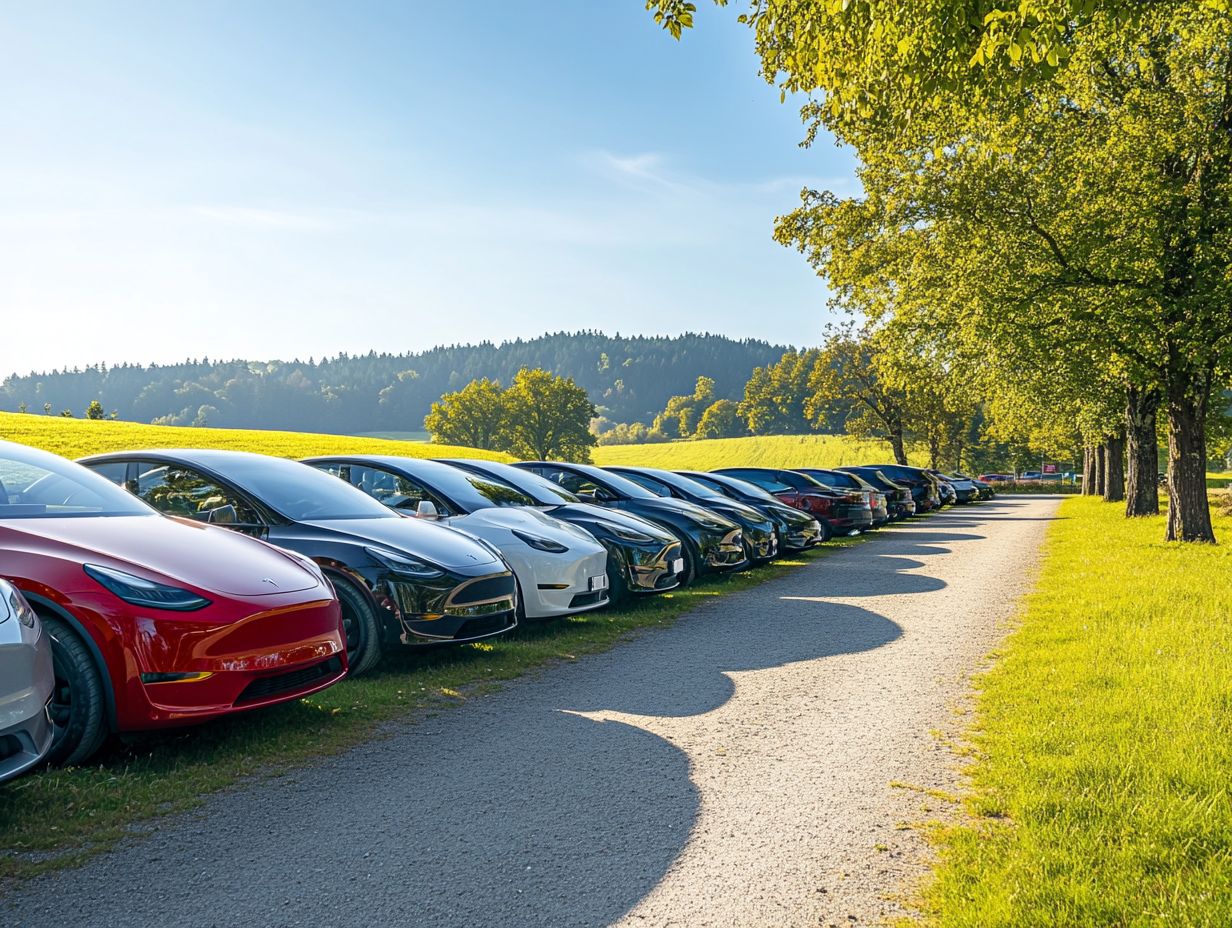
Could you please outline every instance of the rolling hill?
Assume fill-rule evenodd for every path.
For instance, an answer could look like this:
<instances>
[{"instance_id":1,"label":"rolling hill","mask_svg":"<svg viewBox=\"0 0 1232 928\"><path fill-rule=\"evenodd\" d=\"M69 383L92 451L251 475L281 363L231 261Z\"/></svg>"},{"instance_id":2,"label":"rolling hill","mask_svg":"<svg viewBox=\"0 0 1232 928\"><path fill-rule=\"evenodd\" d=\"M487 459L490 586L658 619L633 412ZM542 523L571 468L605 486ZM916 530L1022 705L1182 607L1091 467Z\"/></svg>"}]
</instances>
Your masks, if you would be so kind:
<instances>
[{"instance_id":1,"label":"rolling hill","mask_svg":"<svg viewBox=\"0 0 1232 928\"><path fill-rule=\"evenodd\" d=\"M827 467L889 462L893 459L885 442L867 441L836 435L787 435L783 436L761 436L651 444L602 446L594 450L594 461L601 465L622 465L655 467L674 470L686 469L705 470L739 466L790 467ZM912 464L921 466L927 462L919 451L909 450L908 457Z\"/></svg>"}]
</instances>

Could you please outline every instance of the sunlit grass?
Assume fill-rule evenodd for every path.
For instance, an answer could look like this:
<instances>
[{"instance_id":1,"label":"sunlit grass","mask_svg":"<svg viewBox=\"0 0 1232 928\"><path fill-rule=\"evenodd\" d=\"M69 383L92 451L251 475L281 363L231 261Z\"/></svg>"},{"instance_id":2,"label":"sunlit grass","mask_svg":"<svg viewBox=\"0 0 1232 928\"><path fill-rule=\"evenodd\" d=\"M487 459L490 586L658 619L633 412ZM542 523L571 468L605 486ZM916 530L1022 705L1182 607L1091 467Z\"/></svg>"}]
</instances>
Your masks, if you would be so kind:
<instances>
[{"instance_id":1,"label":"sunlit grass","mask_svg":"<svg viewBox=\"0 0 1232 928\"><path fill-rule=\"evenodd\" d=\"M888 443L855 439L844 435L788 435L734 438L652 444L600 446L593 453L594 461L601 465L624 465L679 469L709 470L737 466L794 467L829 467L891 462L893 458ZM921 467L928 455L916 449L908 449L910 462Z\"/></svg>"},{"instance_id":2,"label":"sunlit grass","mask_svg":"<svg viewBox=\"0 0 1232 928\"><path fill-rule=\"evenodd\" d=\"M341 683L307 700L125 745L116 743L94 766L65 770L47 770L0 786L0 878L18 878L73 863L102 850L156 816L191 808L209 795L248 776L275 774L318 757L338 752L376 734L382 722L436 708L463 705L468 699L532 670L607 649L638 630L667 625L701 601L752 587L862 539L841 539L806 554L781 559L774 564L640 600L619 611L606 609L520 629L516 634L473 645L438 649L421 654L395 653L385 659L375 673Z\"/></svg>"},{"instance_id":3,"label":"sunlit grass","mask_svg":"<svg viewBox=\"0 0 1232 928\"><path fill-rule=\"evenodd\" d=\"M462 447L364 437L257 430L177 427L108 420L96 421L38 415L0 412L0 438L41 448L69 458L114 451L185 447L242 450L294 458L323 454L369 453L420 457L455 456L510 460L508 455Z\"/></svg>"},{"instance_id":4,"label":"sunlit grass","mask_svg":"<svg viewBox=\"0 0 1232 928\"><path fill-rule=\"evenodd\" d=\"M1072 498L1062 503L1063 520L1052 524L1037 590L1027 599L1021 621L990 672L981 679L969 823L939 833L942 863L923 900L929 922L948 928L1051 926L1232 926L1232 536L1232 518L1217 517L1220 546L1162 544L1163 518L1125 520L1119 507L1088 498Z\"/></svg>"}]
</instances>

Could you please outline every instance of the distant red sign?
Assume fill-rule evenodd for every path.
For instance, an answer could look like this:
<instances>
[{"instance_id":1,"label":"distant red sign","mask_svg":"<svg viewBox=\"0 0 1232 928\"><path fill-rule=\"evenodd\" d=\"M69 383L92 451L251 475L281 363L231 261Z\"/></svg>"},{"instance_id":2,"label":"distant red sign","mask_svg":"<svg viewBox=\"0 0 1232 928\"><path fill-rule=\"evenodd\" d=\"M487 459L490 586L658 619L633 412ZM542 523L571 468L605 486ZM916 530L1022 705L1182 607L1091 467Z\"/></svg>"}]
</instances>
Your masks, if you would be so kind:
<instances>
[{"instance_id":1,"label":"distant red sign","mask_svg":"<svg viewBox=\"0 0 1232 928\"><path fill-rule=\"evenodd\" d=\"M1054 474L1058 472L1058 464L1043 464L1042 468L1042 472L1046 474Z\"/></svg>"}]
</instances>

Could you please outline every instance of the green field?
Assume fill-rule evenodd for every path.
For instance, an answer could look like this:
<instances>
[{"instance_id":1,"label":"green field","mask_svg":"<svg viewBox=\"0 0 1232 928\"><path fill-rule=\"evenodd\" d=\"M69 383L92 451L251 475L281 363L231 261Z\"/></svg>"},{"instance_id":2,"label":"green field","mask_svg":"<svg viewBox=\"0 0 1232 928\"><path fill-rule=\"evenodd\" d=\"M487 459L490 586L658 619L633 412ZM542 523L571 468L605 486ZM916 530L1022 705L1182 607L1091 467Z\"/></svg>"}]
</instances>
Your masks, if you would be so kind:
<instances>
[{"instance_id":1,"label":"green field","mask_svg":"<svg viewBox=\"0 0 1232 928\"><path fill-rule=\"evenodd\" d=\"M947 928L1021 928L1025 926L1232 926L1232 578L1232 546L1162 544L1162 517L1126 521L1118 507L1085 497L1065 500L1048 536L1038 588L1026 601L1019 626L980 683L969 824L939 832L942 864L923 901L929 923ZM1232 518L1218 516L1215 528L1223 539L1232 538Z\"/></svg>"},{"instance_id":2,"label":"green field","mask_svg":"<svg viewBox=\"0 0 1232 928\"><path fill-rule=\"evenodd\" d=\"M160 426L120 421L96 421L14 413L0 413L0 438L35 446L71 458L112 451L183 447L245 450L292 458L324 454L364 453L400 455L411 457L460 456L510 461L509 455L462 447L363 437L275 431Z\"/></svg>"},{"instance_id":3,"label":"green field","mask_svg":"<svg viewBox=\"0 0 1232 928\"><path fill-rule=\"evenodd\" d=\"M593 451L596 464L643 466L675 470L682 469L707 470L739 466L790 467L828 467L874 463L888 463L893 460L889 444L882 441L864 441L846 436L826 435L794 435L790 436L763 436L650 444L600 446ZM908 449L911 464L922 466L926 463L926 454Z\"/></svg>"}]
</instances>

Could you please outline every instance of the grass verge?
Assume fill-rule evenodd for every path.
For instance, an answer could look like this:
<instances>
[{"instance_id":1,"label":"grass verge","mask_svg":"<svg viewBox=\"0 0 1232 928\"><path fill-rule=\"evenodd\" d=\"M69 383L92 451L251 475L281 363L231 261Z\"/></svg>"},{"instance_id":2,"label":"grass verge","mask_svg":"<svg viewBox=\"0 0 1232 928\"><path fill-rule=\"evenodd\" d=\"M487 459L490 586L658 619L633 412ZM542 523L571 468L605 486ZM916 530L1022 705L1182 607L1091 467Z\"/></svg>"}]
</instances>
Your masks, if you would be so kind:
<instances>
[{"instance_id":1,"label":"grass verge","mask_svg":"<svg viewBox=\"0 0 1232 928\"><path fill-rule=\"evenodd\" d=\"M858 543L861 539L841 539L804 554L786 557L769 565L640 600L621 610L606 609L524 629L493 641L420 653L396 652L385 659L375 673L343 683L298 702L112 748L91 767L47 770L0 786L0 884L77 863L141 829L158 816L184 811L245 777L273 775L373 737L382 722L453 705L531 671L606 649L639 630L668 624L705 599L748 589L834 551Z\"/></svg>"},{"instance_id":2,"label":"grass verge","mask_svg":"<svg viewBox=\"0 0 1232 928\"><path fill-rule=\"evenodd\" d=\"M1008 639L991 670L981 678L968 821L936 833L941 862L922 899L926 922L945 928L1011 926L1211 926L1232 924L1232 574L1232 547L1163 544L1162 517L1126 521L1119 507L1088 498L1070 498L1062 504L1063 517L1051 527L1037 590L1027 598L1019 627ZM1216 529L1225 540L1232 534L1232 518L1218 517Z\"/></svg>"}]
</instances>

